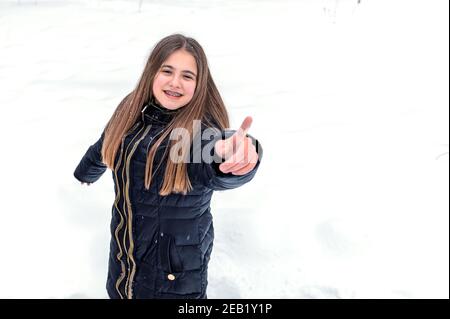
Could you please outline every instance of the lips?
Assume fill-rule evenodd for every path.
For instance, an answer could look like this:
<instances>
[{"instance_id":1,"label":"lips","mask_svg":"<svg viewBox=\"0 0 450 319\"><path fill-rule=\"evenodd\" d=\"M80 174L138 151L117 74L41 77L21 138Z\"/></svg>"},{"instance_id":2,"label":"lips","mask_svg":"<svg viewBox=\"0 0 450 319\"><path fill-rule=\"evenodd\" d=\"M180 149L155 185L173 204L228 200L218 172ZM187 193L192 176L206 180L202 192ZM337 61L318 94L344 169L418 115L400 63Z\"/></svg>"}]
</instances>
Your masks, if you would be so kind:
<instances>
[{"instance_id":1,"label":"lips","mask_svg":"<svg viewBox=\"0 0 450 319\"><path fill-rule=\"evenodd\" d=\"M163 90L163 91L167 97L172 98L179 98L183 95L180 93L168 90Z\"/></svg>"}]
</instances>

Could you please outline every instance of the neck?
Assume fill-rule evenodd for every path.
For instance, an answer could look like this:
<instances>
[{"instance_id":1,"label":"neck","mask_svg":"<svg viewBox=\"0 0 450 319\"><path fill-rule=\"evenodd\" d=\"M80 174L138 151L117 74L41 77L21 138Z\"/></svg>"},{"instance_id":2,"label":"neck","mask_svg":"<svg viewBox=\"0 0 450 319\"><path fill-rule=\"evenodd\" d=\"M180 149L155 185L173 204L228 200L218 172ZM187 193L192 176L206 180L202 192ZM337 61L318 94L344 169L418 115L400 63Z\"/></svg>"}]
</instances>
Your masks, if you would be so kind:
<instances>
[{"instance_id":1,"label":"neck","mask_svg":"<svg viewBox=\"0 0 450 319\"><path fill-rule=\"evenodd\" d=\"M166 124L170 122L177 113L179 109L171 110L166 108L156 101L156 99L152 98L145 107L142 111L142 118L145 123L162 124Z\"/></svg>"},{"instance_id":2,"label":"neck","mask_svg":"<svg viewBox=\"0 0 450 319\"><path fill-rule=\"evenodd\" d=\"M165 113L172 114L174 114L179 110L177 109L172 110L165 107L161 104L153 97L149 104L154 107Z\"/></svg>"}]
</instances>

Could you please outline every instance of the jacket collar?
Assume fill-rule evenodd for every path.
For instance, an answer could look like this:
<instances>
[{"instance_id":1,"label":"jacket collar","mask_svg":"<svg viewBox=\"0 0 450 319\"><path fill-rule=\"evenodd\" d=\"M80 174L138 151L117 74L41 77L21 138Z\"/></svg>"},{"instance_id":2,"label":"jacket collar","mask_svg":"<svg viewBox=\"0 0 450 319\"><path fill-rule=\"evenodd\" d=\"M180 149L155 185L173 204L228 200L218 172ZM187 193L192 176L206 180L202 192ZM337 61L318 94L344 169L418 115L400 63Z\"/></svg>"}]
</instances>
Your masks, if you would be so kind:
<instances>
[{"instance_id":1,"label":"jacket collar","mask_svg":"<svg viewBox=\"0 0 450 319\"><path fill-rule=\"evenodd\" d=\"M161 105L153 98L143 107L142 111L142 121L146 124L157 124L164 125L169 123L177 113L179 109L173 110L168 109Z\"/></svg>"}]
</instances>

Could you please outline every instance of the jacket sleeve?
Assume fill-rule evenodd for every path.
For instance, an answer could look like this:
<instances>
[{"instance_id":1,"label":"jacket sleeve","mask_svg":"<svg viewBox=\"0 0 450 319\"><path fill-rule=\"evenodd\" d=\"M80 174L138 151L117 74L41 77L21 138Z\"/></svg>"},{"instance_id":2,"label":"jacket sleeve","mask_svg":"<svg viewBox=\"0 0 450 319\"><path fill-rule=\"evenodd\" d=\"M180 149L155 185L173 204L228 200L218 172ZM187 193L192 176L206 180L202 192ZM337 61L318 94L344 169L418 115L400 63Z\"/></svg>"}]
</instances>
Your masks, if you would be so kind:
<instances>
[{"instance_id":1,"label":"jacket sleeve","mask_svg":"<svg viewBox=\"0 0 450 319\"><path fill-rule=\"evenodd\" d=\"M107 167L102 161L101 151L104 137L104 131L99 140L95 143L89 147L76 168L74 172L74 177L82 182L93 183L98 180L105 171L106 171Z\"/></svg>"},{"instance_id":2,"label":"jacket sleeve","mask_svg":"<svg viewBox=\"0 0 450 319\"><path fill-rule=\"evenodd\" d=\"M219 169L219 165L225 161L225 160L217 155L214 150L215 143L220 139L225 139L233 135L236 131L232 130L227 130L221 131L217 130L215 134L208 139L202 139L202 161L199 167L201 169L197 173L200 180L203 185L213 190L224 190L237 188L251 181L259 168L263 153L260 143L251 135L247 134L247 136L251 138L258 154L258 160L256 166L251 171L244 175L234 175L231 173L224 173Z\"/></svg>"}]
</instances>

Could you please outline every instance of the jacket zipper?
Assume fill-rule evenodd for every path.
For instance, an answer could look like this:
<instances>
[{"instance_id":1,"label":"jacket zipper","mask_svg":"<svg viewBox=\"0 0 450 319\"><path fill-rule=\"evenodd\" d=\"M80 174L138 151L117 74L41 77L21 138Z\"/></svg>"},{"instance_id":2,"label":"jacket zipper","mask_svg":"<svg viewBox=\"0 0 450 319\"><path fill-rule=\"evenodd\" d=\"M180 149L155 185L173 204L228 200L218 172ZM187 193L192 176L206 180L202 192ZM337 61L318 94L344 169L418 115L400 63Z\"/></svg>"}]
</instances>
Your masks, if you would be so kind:
<instances>
[{"instance_id":1,"label":"jacket zipper","mask_svg":"<svg viewBox=\"0 0 450 319\"><path fill-rule=\"evenodd\" d=\"M128 299L132 299L133 295L133 281L136 270L136 264L133 255L134 245L132 231L132 216L131 203L129 197L129 170L130 160L136 149L138 144L143 140L148 133L152 125L148 125L143 134L135 143L129 155L126 156L129 147L145 126L144 113L146 106L142 111L142 118L143 126L136 135L130 142L125 153L126 158L125 163L125 167L122 171L122 181L124 181L123 173L126 169L127 181L124 186L124 195L130 216L127 216L127 225L125 225L125 230L123 239L124 249L127 253L128 273L127 280L125 286L125 294ZM125 299L124 298L120 291L120 285L124 279L127 272L125 264L122 260L123 252L120 244L119 233L122 228L124 223L124 219L118 207L118 203L120 199L120 192L118 188L118 193L114 204L120 215L120 222L115 231L115 236L119 249L119 253L116 255L121 264L121 273L115 285L121 299ZM122 140L120 157L117 166L119 168L124 154L123 153L124 144L126 136L130 135L139 124L138 122L129 132L123 136ZM127 231L128 229L129 243L129 250L126 249L126 239ZM117 175L117 170L114 171L117 186L120 186ZM132 270L130 274L130 259L133 264ZM126 213L125 202L124 204L124 213ZM162 129L157 135L164 131Z\"/></svg>"},{"instance_id":2,"label":"jacket zipper","mask_svg":"<svg viewBox=\"0 0 450 319\"><path fill-rule=\"evenodd\" d=\"M120 217L120 221L118 225L115 230L115 238L119 249L119 253L116 256L121 265L121 273L116 283L115 287L121 299L124 299L120 291L120 284L125 276L126 269L125 264L122 260L123 252L122 247L120 243L119 237L119 233L123 226L124 218L118 206L118 202L120 201L120 197L121 191L119 187L120 185L117 174L117 169L115 169L114 172L115 176L116 184L118 188L116 197L114 205L118 212ZM130 131L130 132L126 134L122 137L121 148L120 156L117 163L117 168L119 168L121 164L123 156L123 151L125 138L132 133L138 127L139 123L137 123Z\"/></svg>"},{"instance_id":3,"label":"jacket zipper","mask_svg":"<svg viewBox=\"0 0 450 319\"><path fill-rule=\"evenodd\" d=\"M127 205L128 211L128 227L129 247L127 255L129 260L131 260L132 266L131 273L128 274L127 278L127 282L125 287L127 292L128 299L132 299L133 293L132 289L133 287L133 281L136 270L136 264L134 260L133 254L134 246L132 230L132 221L133 217L131 204L129 196L129 191L130 179L129 170L130 162L131 158L135 151L138 145L145 137L148 133L152 125L148 125L141 137L135 142L132 149L127 157L126 162L126 171L127 181L125 185L125 197Z\"/></svg>"}]
</instances>

